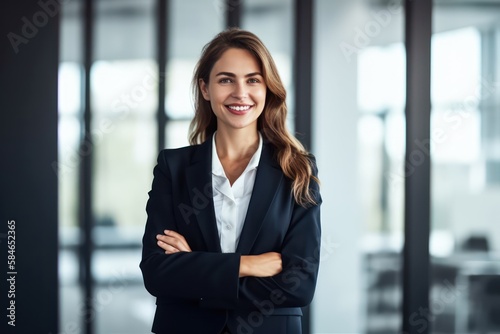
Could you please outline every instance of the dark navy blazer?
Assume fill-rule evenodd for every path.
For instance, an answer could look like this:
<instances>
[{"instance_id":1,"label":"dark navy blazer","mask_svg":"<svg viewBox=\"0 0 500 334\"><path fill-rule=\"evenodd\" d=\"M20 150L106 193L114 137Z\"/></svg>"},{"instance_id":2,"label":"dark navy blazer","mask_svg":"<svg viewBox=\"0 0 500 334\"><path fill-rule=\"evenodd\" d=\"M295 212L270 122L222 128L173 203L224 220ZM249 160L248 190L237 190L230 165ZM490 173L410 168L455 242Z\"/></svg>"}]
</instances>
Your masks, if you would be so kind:
<instances>
[{"instance_id":1,"label":"dark navy blazer","mask_svg":"<svg viewBox=\"0 0 500 334\"><path fill-rule=\"evenodd\" d=\"M311 180L311 190L318 204L305 208L296 203L291 192L291 180L285 177L274 155L274 146L264 141L253 190L242 232L235 253L221 253L213 202L211 165L212 161L212 140L207 140L203 144L161 151L154 172L154 178L146 209L148 215L143 242L142 260L140 264L146 289L157 298L157 306L152 331L156 333L166 333L219 334L226 325L233 334L286 334L301 333L301 307L308 305L313 297L318 273L320 242L320 209L321 199L317 183ZM239 278L240 255L258 255L266 252L279 252L282 256L283 271L277 275L265 278L249 277ZM156 236L166 229L174 230L183 235L193 252L181 252L167 255L157 244ZM310 155L313 171L317 174L314 157Z\"/></svg>"}]
</instances>

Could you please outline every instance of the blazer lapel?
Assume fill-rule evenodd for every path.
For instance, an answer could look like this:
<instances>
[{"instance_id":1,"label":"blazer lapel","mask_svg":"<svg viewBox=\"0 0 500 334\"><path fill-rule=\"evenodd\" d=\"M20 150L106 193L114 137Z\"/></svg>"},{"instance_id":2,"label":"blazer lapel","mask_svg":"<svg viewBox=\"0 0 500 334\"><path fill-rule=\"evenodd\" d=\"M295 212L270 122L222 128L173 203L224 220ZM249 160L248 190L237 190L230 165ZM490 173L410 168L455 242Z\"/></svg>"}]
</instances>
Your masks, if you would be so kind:
<instances>
[{"instance_id":1,"label":"blazer lapel","mask_svg":"<svg viewBox=\"0 0 500 334\"><path fill-rule=\"evenodd\" d=\"M281 184L283 178L283 174L278 163L274 160L272 147L268 144L264 143L261 156L258 167L253 190L244 224L236 251L242 254L248 254L250 251L257 237L276 192Z\"/></svg>"},{"instance_id":2,"label":"blazer lapel","mask_svg":"<svg viewBox=\"0 0 500 334\"><path fill-rule=\"evenodd\" d=\"M191 202L196 213L196 217L198 224L207 246L208 251L217 252L221 252L220 243L216 223L212 191L212 176L211 167L212 141L209 139L199 146L193 155L192 164L187 168L186 173L188 189Z\"/></svg>"}]
</instances>

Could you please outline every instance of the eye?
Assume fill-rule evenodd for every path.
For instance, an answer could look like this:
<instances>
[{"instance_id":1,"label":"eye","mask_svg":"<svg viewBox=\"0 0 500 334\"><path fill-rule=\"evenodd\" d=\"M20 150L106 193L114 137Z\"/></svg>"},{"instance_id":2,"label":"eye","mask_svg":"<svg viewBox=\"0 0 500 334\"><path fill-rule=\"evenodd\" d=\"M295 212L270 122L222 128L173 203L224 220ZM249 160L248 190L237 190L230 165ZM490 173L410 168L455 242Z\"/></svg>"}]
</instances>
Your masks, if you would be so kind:
<instances>
[{"instance_id":1,"label":"eye","mask_svg":"<svg viewBox=\"0 0 500 334\"><path fill-rule=\"evenodd\" d=\"M260 83L260 80L256 78L251 78L247 81L250 83Z\"/></svg>"},{"instance_id":2,"label":"eye","mask_svg":"<svg viewBox=\"0 0 500 334\"><path fill-rule=\"evenodd\" d=\"M230 83L233 81L229 78L223 78L219 80L219 83L224 83L222 84L226 83Z\"/></svg>"}]
</instances>

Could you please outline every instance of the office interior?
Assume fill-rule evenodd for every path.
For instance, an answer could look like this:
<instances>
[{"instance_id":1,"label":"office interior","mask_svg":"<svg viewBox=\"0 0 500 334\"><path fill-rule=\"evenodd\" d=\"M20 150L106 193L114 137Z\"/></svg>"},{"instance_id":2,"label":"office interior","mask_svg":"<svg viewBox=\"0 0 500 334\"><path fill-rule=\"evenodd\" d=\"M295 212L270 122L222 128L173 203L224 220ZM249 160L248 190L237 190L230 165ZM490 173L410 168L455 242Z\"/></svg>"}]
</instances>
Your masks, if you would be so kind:
<instances>
[{"instance_id":1,"label":"office interior","mask_svg":"<svg viewBox=\"0 0 500 334\"><path fill-rule=\"evenodd\" d=\"M145 207L159 149L188 146L187 133L193 110L190 84L194 67L204 44L233 21L261 37L273 56L288 92L289 126L317 157L322 197L322 242L319 278L314 300L306 312L304 334L351 333L382 334L401 333L405 322L412 333L500 333L500 229L497 222L500 210L500 0L429 0L432 11L426 22L432 22L429 57L430 137L419 141L414 152L406 152L408 75L405 32L405 6L412 1L383 0L62 0L57 22L59 37L57 75L57 162L50 167L57 170L58 287L57 324L59 333L133 334L150 333L156 300L145 291L139 267L142 235L146 218ZM428 252L404 258L406 182L425 162L430 162L429 192L417 195L431 205L428 226ZM420 280L428 282L426 305L404 314L403 267L420 261L429 263ZM306 50L296 47L301 42L298 20L304 20L297 8L310 8L310 21L301 21L310 36L311 47ZM90 134L91 145L85 148L85 134Z\"/></svg>"}]
</instances>

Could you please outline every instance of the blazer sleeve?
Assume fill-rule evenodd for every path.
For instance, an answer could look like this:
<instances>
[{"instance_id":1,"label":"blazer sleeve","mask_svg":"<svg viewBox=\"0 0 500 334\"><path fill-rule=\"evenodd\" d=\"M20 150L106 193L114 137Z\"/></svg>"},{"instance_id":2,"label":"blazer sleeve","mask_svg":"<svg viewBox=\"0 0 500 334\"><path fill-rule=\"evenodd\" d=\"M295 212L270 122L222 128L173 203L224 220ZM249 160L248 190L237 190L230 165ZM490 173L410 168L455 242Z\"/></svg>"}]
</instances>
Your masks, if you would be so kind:
<instances>
[{"instance_id":1,"label":"blazer sleeve","mask_svg":"<svg viewBox=\"0 0 500 334\"><path fill-rule=\"evenodd\" d=\"M240 279L239 298L239 304L254 305L265 302L271 302L277 307L302 307L310 304L314 295L319 267L321 239L320 208L322 201L319 191L319 186L315 181L311 181L310 188L317 204L306 208L295 203L293 207L292 218L281 249L283 269L280 274L268 278L246 277ZM317 176L317 169L314 156L311 156L311 163L313 171L313 175Z\"/></svg>"},{"instance_id":2,"label":"blazer sleeve","mask_svg":"<svg viewBox=\"0 0 500 334\"><path fill-rule=\"evenodd\" d=\"M173 203L172 175L164 155L160 154L157 165L154 170L154 178L146 209L148 216L143 241L143 253L140 265L146 288L153 296L198 301L200 307L224 309L245 308L255 308L267 301L274 303L276 307L301 307L310 303L314 294L318 271L321 234L320 223L320 210L321 198L318 185L312 180L310 187L318 204L305 208L295 203L292 208L291 221L280 251L283 263L283 271L276 276L264 278L250 277L239 278L240 253L183 252L166 255L156 242L156 235L162 233L166 229L176 230ZM314 157L311 157L314 175L318 175Z\"/></svg>"},{"instance_id":3,"label":"blazer sleeve","mask_svg":"<svg viewBox=\"0 0 500 334\"><path fill-rule=\"evenodd\" d=\"M157 297L168 297L195 301L212 300L217 300L228 308L233 307L236 302L238 293L238 280L240 260L240 255L232 253L217 253L196 251L167 254L157 245L156 234L163 234L164 229L177 230L175 220L173 205L172 175L162 150L159 156L157 165L154 169L154 177L146 208L148 217L143 238L143 246L142 259L140 265L146 289L153 295Z\"/></svg>"}]
</instances>

